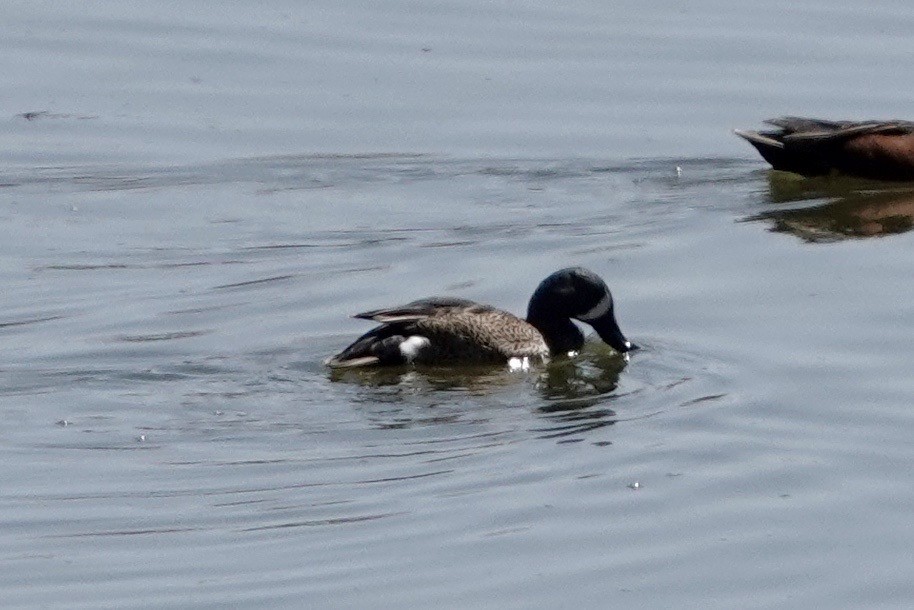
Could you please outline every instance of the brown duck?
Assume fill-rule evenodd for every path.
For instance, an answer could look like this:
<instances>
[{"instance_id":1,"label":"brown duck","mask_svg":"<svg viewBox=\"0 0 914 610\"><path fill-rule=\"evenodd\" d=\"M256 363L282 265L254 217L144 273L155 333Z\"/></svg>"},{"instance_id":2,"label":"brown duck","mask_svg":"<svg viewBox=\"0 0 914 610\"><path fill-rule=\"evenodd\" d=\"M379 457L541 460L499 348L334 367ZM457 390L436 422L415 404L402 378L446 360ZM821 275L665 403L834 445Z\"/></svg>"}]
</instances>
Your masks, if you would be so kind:
<instances>
[{"instance_id":1,"label":"brown duck","mask_svg":"<svg viewBox=\"0 0 914 610\"><path fill-rule=\"evenodd\" d=\"M809 177L838 174L878 180L905 181L914 180L914 122L894 120L890 121L831 121L798 117L783 117L764 121L778 129L761 131L733 130L736 134L750 142L774 169L792 172Z\"/></svg>"},{"instance_id":2,"label":"brown duck","mask_svg":"<svg viewBox=\"0 0 914 610\"><path fill-rule=\"evenodd\" d=\"M621 353L637 348L624 337L616 321L612 296L605 282L594 273L583 267L561 269L542 281L529 301L526 321L500 309L463 299L447 297L435 297L418 300L398 307L375 310L358 314L353 317L373 320L382 324L363 335L342 351L326 360L325 364L335 368L410 364L506 363L515 360L544 360L551 356L579 351L584 343L583 333L571 320L576 319L592 326L603 341Z\"/></svg>"}]
</instances>

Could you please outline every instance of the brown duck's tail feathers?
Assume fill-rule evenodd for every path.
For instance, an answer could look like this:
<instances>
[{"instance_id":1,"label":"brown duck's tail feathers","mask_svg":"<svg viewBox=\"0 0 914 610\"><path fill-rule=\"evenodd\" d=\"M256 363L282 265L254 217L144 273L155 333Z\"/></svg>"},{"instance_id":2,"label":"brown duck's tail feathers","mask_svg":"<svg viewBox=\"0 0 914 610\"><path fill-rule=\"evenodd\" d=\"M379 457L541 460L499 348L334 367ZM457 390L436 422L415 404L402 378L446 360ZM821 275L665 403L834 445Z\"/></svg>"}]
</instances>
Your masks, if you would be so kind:
<instances>
[{"instance_id":1,"label":"brown duck's tail feathers","mask_svg":"<svg viewBox=\"0 0 914 610\"><path fill-rule=\"evenodd\" d=\"M785 144L781 141L776 139L770 135L754 131L735 129L732 131L740 137L744 138L758 148L760 146L764 146L776 148L783 148Z\"/></svg>"},{"instance_id":2,"label":"brown duck's tail feathers","mask_svg":"<svg viewBox=\"0 0 914 610\"><path fill-rule=\"evenodd\" d=\"M747 140L772 167L777 170L792 171L800 173L821 173L820 168L812 166L816 160L806 158L801 154L797 154L791 147L787 147L779 134L775 132L760 132L744 130L734 130L735 134Z\"/></svg>"}]
</instances>

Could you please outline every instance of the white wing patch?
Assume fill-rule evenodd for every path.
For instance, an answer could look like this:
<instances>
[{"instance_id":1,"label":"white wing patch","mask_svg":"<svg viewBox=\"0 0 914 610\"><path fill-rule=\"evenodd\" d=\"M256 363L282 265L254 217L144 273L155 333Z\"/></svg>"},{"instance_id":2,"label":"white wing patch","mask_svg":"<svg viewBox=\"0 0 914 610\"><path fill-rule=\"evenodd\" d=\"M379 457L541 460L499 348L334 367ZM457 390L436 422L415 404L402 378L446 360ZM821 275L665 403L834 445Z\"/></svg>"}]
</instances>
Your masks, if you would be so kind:
<instances>
[{"instance_id":1,"label":"white wing patch","mask_svg":"<svg viewBox=\"0 0 914 610\"><path fill-rule=\"evenodd\" d=\"M408 362L412 362L419 354L423 349L431 344L431 341L426 337L418 335L412 335L398 345L399 349L402 355Z\"/></svg>"},{"instance_id":2,"label":"white wing patch","mask_svg":"<svg viewBox=\"0 0 914 610\"><path fill-rule=\"evenodd\" d=\"M508 360L508 365L509 371L528 371L530 368L530 361L529 357L524 356L523 358L519 357L513 357Z\"/></svg>"}]
</instances>

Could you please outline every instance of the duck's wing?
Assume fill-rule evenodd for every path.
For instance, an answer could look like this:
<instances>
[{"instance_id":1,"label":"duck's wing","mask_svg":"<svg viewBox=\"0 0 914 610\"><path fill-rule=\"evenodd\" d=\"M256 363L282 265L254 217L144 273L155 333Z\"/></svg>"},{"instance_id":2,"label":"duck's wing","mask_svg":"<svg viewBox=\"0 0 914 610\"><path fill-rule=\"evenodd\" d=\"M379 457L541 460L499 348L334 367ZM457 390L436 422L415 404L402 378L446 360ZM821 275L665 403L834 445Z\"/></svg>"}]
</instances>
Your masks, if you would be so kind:
<instances>
[{"instance_id":1,"label":"duck's wing","mask_svg":"<svg viewBox=\"0 0 914 610\"><path fill-rule=\"evenodd\" d=\"M812 118L787 116L766 120L765 123L781 129L773 135L778 139L785 140L795 139L832 140L847 139L864 135L906 135L914 133L914 122L897 120L880 121L876 120L866 121L831 121Z\"/></svg>"},{"instance_id":2,"label":"duck's wing","mask_svg":"<svg viewBox=\"0 0 914 610\"><path fill-rule=\"evenodd\" d=\"M373 310L356 314L351 317L362 319L367 319L386 324L415 321L432 316L463 311L482 311L492 308L466 299L450 297L430 297L413 301L404 305L388 308Z\"/></svg>"},{"instance_id":3,"label":"duck's wing","mask_svg":"<svg viewBox=\"0 0 914 610\"><path fill-rule=\"evenodd\" d=\"M833 121L807 117L787 116L783 116L762 121L768 125L778 127L781 135L787 135L797 133L815 133L819 132L826 133L842 129L854 124L858 124L861 122L843 121Z\"/></svg>"},{"instance_id":4,"label":"duck's wing","mask_svg":"<svg viewBox=\"0 0 914 610\"><path fill-rule=\"evenodd\" d=\"M354 315L355 318L373 320L381 324L364 334L338 354L327 359L324 364L336 368L403 364L415 360L422 351L431 347L441 349L440 345L432 346L427 334L434 333L447 337L447 333L454 326L460 329L460 321L470 319L475 315L495 311L492 307L465 299L450 297L428 297L399 306L368 311ZM437 337L437 343L441 343L441 338Z\"/></svg>"}]
</instances>

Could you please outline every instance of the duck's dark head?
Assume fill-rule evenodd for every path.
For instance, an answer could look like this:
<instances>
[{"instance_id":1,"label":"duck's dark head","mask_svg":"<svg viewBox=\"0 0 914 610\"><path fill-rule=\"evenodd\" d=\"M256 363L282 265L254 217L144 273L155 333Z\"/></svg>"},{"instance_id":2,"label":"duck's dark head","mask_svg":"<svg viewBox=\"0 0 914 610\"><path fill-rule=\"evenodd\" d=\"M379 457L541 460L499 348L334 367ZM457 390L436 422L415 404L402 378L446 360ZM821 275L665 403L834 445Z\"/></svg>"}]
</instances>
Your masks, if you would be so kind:
<instances>
[{"instance_id":1,"label":"duck's dark head","mask_svg":"<svg viewBox=\"0 0 914 610\"><path fill-rule=\"evenodd\" d=\"M574 267L556 271L541 282L529 302L527 320L542 332L552 348L556 344L559 348L552 351L560 351L564 346L559 335L563 332L570 332L569 326L574 327L569 319L575 319L591 325L602 340L622 354L637 348L622 333L615 319L612 295L605 282L593 272L581 267Z\"/></svg>"}]
</instances>

